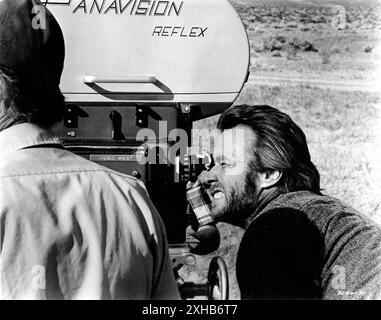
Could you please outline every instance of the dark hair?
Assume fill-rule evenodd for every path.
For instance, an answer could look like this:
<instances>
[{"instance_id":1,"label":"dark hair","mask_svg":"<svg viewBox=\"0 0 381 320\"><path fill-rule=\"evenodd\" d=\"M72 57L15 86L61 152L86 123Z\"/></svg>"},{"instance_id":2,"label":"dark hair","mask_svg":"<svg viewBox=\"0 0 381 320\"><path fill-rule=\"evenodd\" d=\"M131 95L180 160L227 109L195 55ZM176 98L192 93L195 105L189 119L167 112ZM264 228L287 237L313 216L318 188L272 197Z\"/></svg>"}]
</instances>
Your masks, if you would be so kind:
<instances>
[{"instance_id":1,"label":"dark hair","mask_svg":"<svg viewBox=\"0 0 381 320\"><path fill-rule=\"evenodd\" d=\"M256 138L253 148L254 156L250 164L253 169L259 172L263 172L267 170L277 170L283 173L280 182L280 186L287 192L302 190L309 190L316 193L320 193L320 176L317 169L311 160L305 136L302 130L293 121L288 115L275 108L265 105L237 105L231 107L222 113L217 124L217 128L222 131L226 129L231 129L238 125L247 125L254 131Z\"/></svg>"},{"instance_id":2,"label":"dark hair","mask_svg":"<svg viewBox=\"0 0 381 320\"><path fill-rule=\"evenodd\" d=\"M33 123L45 128L49 128L63 119L64 107L64 98L58 87L53 90L49 88L49 90L35 81L17 76L7 68L0 68L0 110L3 116L10 118L15 122L20 123Z\"/></svg>"}]
</instances>

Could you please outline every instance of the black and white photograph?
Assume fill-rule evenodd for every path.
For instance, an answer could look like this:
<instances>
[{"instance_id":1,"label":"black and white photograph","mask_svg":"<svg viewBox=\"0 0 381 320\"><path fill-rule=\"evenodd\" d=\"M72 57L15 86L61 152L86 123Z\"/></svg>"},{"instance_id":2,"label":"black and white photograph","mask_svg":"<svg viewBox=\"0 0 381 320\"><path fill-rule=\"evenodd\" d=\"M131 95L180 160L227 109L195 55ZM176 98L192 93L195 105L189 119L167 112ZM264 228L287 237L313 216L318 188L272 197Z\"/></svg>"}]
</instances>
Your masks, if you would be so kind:
<instances>
[{"instance_id":1,"label":"black and white photograph","mask_svg":"<svg viewBox=\"0 0 381 320\"><path fill-rule=\"evenodd\" d=\"M242 300L381 300L381 0L0 0L0 300L141 300L137 313L143 316L238 315Z\"/></svg>"}]
</instances>

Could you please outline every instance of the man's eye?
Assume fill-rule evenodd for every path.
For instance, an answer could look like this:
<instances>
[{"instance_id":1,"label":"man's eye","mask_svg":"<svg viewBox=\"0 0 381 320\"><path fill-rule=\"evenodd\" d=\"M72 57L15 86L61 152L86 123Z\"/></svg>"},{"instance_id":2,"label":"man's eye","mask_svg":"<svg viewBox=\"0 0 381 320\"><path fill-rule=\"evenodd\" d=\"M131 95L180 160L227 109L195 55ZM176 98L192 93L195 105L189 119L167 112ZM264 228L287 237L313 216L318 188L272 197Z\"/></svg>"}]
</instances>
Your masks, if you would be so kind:
<instances>
[{"instance_id":1,"label":"man's eye","mask_svg":"<svg viewBox=\"0 0 381 320\"><path fill-rule=\"evenodd\" d=\"M223 167L231 167L235 165L233 164L222 162L220 165Z\"/></svg>"}]
</instances>

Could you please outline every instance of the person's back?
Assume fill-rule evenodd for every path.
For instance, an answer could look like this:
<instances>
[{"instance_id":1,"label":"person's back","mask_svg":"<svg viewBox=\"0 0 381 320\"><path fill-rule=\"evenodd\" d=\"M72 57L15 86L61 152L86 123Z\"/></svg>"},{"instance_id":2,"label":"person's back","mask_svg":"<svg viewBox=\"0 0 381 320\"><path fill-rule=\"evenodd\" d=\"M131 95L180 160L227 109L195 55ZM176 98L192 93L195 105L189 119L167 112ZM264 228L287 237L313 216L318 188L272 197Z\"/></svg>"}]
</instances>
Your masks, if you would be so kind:
<instances>
[{"instance_id":1,"label":"person's back","mask_svg":"<svg viewBox=\"0 0 381 320\"><path fill-rule=\"evenodd\" d=\"M286 194L281 196L270 204L266 210L278 208L292 208L304 214L317 230L323 246L322 266L320 280L323 299L346 299L350 298L359 299L381 299L381 228L367 217L339 200L330 196L320 195L307 191L300 191Z\"/></svg>"},{"instance_id":2,"label":"person's back","mask_svg":"<svg viewBox=\"0 0 381 320\"><path fill-rule=\"evenodd\" d=\"M63 120L64 99L59 88L64 59L64 41L59 25L49 11L37 0L1 0L0 5L0 264L0 296L4 299L172 299L180 297L170 262L164 226L149 197L143 184L134 178L126 176L100 166L63 149L58 139L51 135L50 130L54 125Z\"/></svg>"},{"instance_id":3,"label":"person's back","mask_svg":"<svg viewBox=\"0 0 381 320\"><path fill-rule=\"evenodd\" d=\"M55 139L46 136L46 132L31 124L21 124L0 132L0 181L1 247L2 298L61 299L173 299L179 297L170 265L163 223L151 202L143 185L139 180L107 169L62 149Z\"/></svg>"},{"instance_id":4,"label":"person's back","mask_svg":"<svg viewBox=\"0 0 381 320\"><path fill-rule=\"evenodd\" d=\"M269 203L255 216L242 239L237 259L237 276L241 291L243 299L266 298L349 299L381 299L381 228L372 221L337 199L307 191L298 191L281 194Z\"/></svg>"}]
</instances>

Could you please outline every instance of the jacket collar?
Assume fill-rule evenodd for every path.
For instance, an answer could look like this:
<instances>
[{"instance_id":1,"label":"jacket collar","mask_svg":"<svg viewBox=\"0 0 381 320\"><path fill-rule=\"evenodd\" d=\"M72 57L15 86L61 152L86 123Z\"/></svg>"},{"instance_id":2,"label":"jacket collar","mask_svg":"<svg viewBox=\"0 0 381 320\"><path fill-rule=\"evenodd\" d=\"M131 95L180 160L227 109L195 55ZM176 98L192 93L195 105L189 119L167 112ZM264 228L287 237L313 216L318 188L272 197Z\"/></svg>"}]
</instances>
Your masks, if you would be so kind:
<instances>
[{"instance_id":1,"label":"jacket collar","mask_svg":"<svg viewBox=\"0 0 381 320\"><path fill-rule=\"evenodd\" d=\"M264 212L265 208L277 199L280 195L284 194L280 187L275 187L270 190L266 191L266 192L259 195L257 203L256 208L252 214L244 221L243 228L247 229L252 222L260 215Z\"/></svg>"},{"instance_id":2,"label":"jacket collar","mask_svg":"<svg viewBox=\"0 0 381 320\"><path fill-rule=\"evenodd\" d=\"M43 129L36 125L28 123L23 123L12 126L0 132L0 154L6 153L29 147L41 145L46 144L61 144L59 138L54 136L50 130Z\"/></svg>"}]
</instances>

